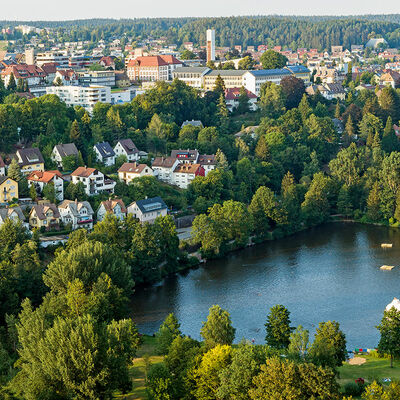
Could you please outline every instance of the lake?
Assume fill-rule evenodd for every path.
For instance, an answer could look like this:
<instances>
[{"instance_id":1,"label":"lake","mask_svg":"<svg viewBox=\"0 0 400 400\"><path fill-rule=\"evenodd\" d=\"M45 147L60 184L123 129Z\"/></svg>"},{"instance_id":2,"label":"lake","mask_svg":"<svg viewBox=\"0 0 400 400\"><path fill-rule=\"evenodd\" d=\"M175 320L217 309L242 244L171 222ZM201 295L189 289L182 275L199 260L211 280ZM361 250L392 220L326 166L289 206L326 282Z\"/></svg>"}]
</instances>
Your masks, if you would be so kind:
<instances>
[{"instance_id":1,"label":"lake","mask_svg":"<svg viewBox=\"0 0 400 400\"><path fill-rule=\"evenodd\" d=\"M349 223L330 223L286 238L265 243L230 254L222 259L211 261L194 270L168 278L161 284L150 287L137 289L132 302L132 315L141 333L153 334L169 312L174 312L180 322L183 333L198 339L202 323L206 319L210 305L217 304L229 311L236 331L236 342L243 338L254 339L256 343L263 343L265 336L264 326L270 307L276 304L283 304L291 311L292 326L301 325L313 332L320 321L337 320L347 337L348 349L356 347L371 348L377 346L379 334L375 327L380 322L384 308L395 297L400 297L400 230L391 228ZM393 271L383 271L378 268L382 265L397 265ZM393 243L393 249L382 249L380 243Z\"/></svg>"}]
</instances>

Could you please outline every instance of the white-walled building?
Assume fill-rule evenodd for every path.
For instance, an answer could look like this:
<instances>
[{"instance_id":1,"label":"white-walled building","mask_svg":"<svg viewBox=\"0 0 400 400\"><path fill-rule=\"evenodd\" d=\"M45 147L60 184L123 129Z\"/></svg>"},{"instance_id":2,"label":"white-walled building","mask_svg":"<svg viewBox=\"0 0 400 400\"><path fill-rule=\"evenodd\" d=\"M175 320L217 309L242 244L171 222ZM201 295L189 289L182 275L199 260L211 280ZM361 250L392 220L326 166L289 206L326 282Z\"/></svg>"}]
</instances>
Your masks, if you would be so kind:
<instances>
[{"instance_id":1,"label":"white-walled building","mask_svg":"<svg viewBox=\"0 0 400 400\"><path fill-rule=\"evenodd\" d=\"M5 176L6 174L6 167L2 157L0 155L0 175L1 175Z\"/></svg>"},{"instance_id":2,"label":"white-walled building","mask_svg":"<svg viewBox=\"0 0 400 400\"><path fill-rule=\"evenodd\" d=\"M168 211L168 207L162 199L161 197L155 197L142 200L139 200L130 204L128 207L128 214L132 214L136 218L142 223L153 223L156 218L160 216L166 216Z\"/></svg>"},{"instance_id":3,"label":"white-walled building","mask_svg":"<svg viewBox=\"0 0 400 400\"><path fill-rule=\"evenodd\" d=\"M213 29L208 29L206 33L206 37L207 41L206 45L207 61L215 61L215 30Z\"/></svg>"},{"instance_id":4,"label":"white-walled building","mask_svg":"<svg viewBox=\"0 0 400 400\"><path fill-rule=\"evenodd\" d=\"M139 160L139 151L131 139L122 139L117 142L117 143L114 148L115 155L118 157L118 156L122 155L126 156L128 162L137 161Z\"/></svg>"},{"instance_id":5,"label":"white-walled building","mask_svg":"<svg viewBox=\"0 0 400 400\"><path fill-rule=\"evenodd\" d=\"M189 86L199 89L202 89L204 85L204 77L207 73L211 71L211 69L207 67L183 67L176 69L173 73L173 78L176 78L184 82Z\"/></svg>"},{"instance_id":6,"label":"white-walled building","mask_svg":"<svg viewBox=\"0 0 400 400\"><path fill-rule=\"evenodd\" d=\"M172 183L172 176L173 172L179 163L179 160L173 157L166 157L168 158L160 157L156 157L152 163L152 168L156 177L160 180L167 183Z\"/></svg>"},{"instance_id":7,"label":"white-walled building","mask_svg":"<svg viewBox=\"0 0 400 400\"><path fill-rule=\"evenodd\" d=\"M205 176L205 169L199 164L192 164L184 163L182 164L178 164L174 170L172 174L172 181L171 183L181 188L182 189L186 189L195 178L197 176Z\"/></svg>"},{"instance_id":8,"label":"white-walled building","mask_svg":"<svg viewBox=\"0 0 400 400\"><path fill-rule=\"evenodd\" d=\"M59 171L55 170L56 171L44 171L46 172L38 171L34 171L27 177L28 185L31 186L33 185L38 193L42 193L45 186L52 184L54 185L55 195L56 199L60 201L64 200L64 192L63 188L64 182L62 175Z\"/></svg>"},{"instance_id":9,"label":"white-walled building","mask_svg":"<svg viewBox=\"0 0 400 400\"><path fill-rule=\"evenodd\" d=\"M52 161L56 163L58 168L62 168L63 166L63 159L66 157L73 156L77 158L78 156L78 149L77 149L75 144L73 143L69 143L67 144L63 144L55 145L52 152L51 157Z\"/></svg>"},{"instance_id":10,"label":"white-walled building","mask_svg":"<svg viewBox=\"0 0 400 400\"><path fill-rule=\"evenodd\" d=\"M69 200L64 200L58 207L58 208L62 222L66 225L71 224L71 228L74 230L82 228L89 230L93 229L93 217L94 213L92 208L89 202L85 201L79 202L76 199L75 201Z\"/></svg>"},{"instance_id":11,"label":"white-walled building","mask_svg":"<svg viewBox=\"0 0 400 400\"><path fill-rule=\"evenodd\" d=\"M111 199L106 201L102 201L98 209L97 214L97 220L98 222L103 220L107 214L111 214L116 216L119 220L123 220L126 218L127 210L124 203L121 199Z\"/></svg>"},{"instance_id":12,"label":"white-walled building","mask_svg":"<svg viewBox=\"0 0 400 400\"><path fill-rule=\"evenodd\" d=\"M107 86L111 87L115 86L115 71L95 71L85 70L78 72L78 76L79 84L85 86Z\"/></svg>"},{"instance_id":13,"label":"white-walled building","mask_svg":"<svg viewBox=\"0 0 400 400\"><path fill-rule=\"evenodd\" d=\"M264 83L268 81L279 85L282 79L287 76L291 76L293 74L287 69L282 69L256 70L248 71L244 73L243 78L242 84L238 87L243 86L248 90L253 93L257 96L260 96L260 91L261 87Z\"/></svg>"},{"instance_id":14,"label":"white-walled building","mask_svg":"<svg viewBox=\"0 0 400 400\"><path fill-rule=\"evenodd\" d=\"M72 183L77 184L82 181L85 191L85 193L89 196L95 195L104 192L113 193L116 182L106 176L101 172L94 168L82 167L78 167L71 175Z\"/></svg>"},{"instance_id":15,"label":"white-walled building","mask_svg":"<svg viewBox=\"0 0 400 400\"><path fill-rule=\"evenodd\" d=\"M116 158L114 150L108 142L102 142L94 145L94 149L96 156L96 160L102 163L106 166L110 166L115 164L115 158Z\"/></svg>"},{"instance_id":16,"label":"white-walled building","mask_svg":"<svg viewBox=\"0 0 400 400\"><path fill-rule=\"evenodd\" d=\"M46 94L54 94L56 95L69 106L81 106L86 109L89 113L92 113L94 107L97 102L107 103L111 103L111 91L110 87L104 86L88 86L90 87L82 86L51 86L46 88Z\"/></svg>"},{"instance_id":17,"label":"white-walled building","mask_svg":"<svg viewBox=\"0 0 400 400\"><path fill-rule=\"evenodd\" d=\"M38 66L42 66L43 64L52 63L56 63L58 64L60 68L68 68L69 66L69 56L67 52L55 51L45 51L47 52L38 53L36 56L36 63Z\"/></svg>"}]
</instances>

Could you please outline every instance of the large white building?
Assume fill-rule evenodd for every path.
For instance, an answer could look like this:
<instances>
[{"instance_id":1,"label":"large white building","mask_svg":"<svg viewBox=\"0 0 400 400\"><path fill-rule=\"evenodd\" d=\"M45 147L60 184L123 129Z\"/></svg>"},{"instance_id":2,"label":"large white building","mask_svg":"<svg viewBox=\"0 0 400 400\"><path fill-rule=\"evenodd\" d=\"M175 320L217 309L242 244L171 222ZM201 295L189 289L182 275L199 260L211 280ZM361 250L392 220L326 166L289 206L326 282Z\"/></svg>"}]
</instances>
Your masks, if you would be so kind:
<instances>
[{"instance_id":1,"label":"large white building","mask_svg":"<svg viewBox=\"0 0 400 400\"><path fill-rule=\"evenodd\" d=\"M112 87L115 86L115 71L90 71L87 70L83 71L78 71L78 76L79 84L85 86L95 85L98 86L108 86Z\"/></svg>"},{"instance_id":2,"label":"large white building","mask_svg":"<svg viewBox=\"0 0 400 400\"><path fill-rule=\"evenodd\" d=\"M81 106L86 109L90 113L92 113L94 107L97 102L110 103L111 101L111 88L106 86L88 86L90 87L82 86L51 86L46 88L46 94L54 94L56 95L69 106Z\"/></svg>"},{"instance_id":3,"label":"large white building","mask_svg":"<svg viewBox=\"0 0 400 400\"><path fill-rule=\"evenodd\" d=\"M60 68L68 68L69 66L69 56L67 52L53 51L48 51L46 52L38 53L36 56L36 65L41 66L44 64L51 63L56 63L58 64Z\"/></svg>"},{"instance_id":4,"label":"large white building","mask_svg":"<svg viewBox=\"0 0 400 400\"><path fill-rule=\"evenodd\" d=\"M204 77L207 73L211 71L211 69L207 67L183 67L176 69L173 73L173 78L176 78L184 82L189 86L200 89L204 87Z\"/></svg>"},{"instance_id":5,"label":"large white building","mask_svg":"<svg viewBox=\"0 0 400 400\"><path fill-rule=\"evenodd\" d=\"M293 74L287 69L270 69L268 70L254 70L248 71L243 75L243 79L242 84L247 90L253 93L257 96L260 96L260 91L261 87L264 83L268 81L272 82L279 85L282 79L287 76L291 76Z\"/></svg>"}]
</instances>

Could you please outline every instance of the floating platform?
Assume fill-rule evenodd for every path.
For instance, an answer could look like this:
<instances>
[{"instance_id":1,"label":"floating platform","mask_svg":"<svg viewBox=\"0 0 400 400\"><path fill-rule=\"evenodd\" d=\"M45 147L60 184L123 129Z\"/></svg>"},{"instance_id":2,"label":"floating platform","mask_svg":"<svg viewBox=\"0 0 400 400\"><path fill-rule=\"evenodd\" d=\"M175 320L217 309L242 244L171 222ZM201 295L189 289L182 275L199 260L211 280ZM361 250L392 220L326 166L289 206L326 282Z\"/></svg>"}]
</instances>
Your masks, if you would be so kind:
<instances>
[{"instance_id":1,"label":"floating platform","mask_svg":"<svg viewBox=\"0 0 400 400\"><path fill-rule=\"evenodd\" d=\"M393 244L391 243L382 243L381 246L383 248L392 248L393 246Z\"/></svg>"},{"instance_id":2,"label":"floating platform","mask_svg":"<svg viewBox=\"0 0 400 400\"><path fill-rule=\"evenodd\" d=\"M384 265L379 268L382 270L386 270L390 271L394 268L396 267L394 266L392 266Z\"/></svg>"}]
</instances>

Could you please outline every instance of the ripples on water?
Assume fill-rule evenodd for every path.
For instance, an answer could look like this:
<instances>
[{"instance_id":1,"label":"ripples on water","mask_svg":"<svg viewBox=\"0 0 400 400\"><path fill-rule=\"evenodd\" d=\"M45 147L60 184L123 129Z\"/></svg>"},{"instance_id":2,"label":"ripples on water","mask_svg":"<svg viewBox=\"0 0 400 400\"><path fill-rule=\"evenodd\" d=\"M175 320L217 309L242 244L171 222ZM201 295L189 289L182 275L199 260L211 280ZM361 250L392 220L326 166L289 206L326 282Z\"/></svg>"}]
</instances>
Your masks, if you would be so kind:
<instances>
[{"instance_id":1,"label":"ripples on water","mask_svg":"<svg viewBox=\"0 0 400 400\"><path fill-rule=\"evenodd\" d=\"M206 319L209 307L216 303L229 311L236 330L236 342L242 338L255 339L256 343L263 343L265 335L264 324L270 307L276 304L284 304L291 312L292 325L300 324L314 333L319 321L338 320L346 335L349 349L356 347L375 347L380 337L375 327L380 321L385 306L395 297L400 297L400 230L359 224L332 223L283 239L263 244L233 253L222 259L212 261L197 269L165 280L164 284L144 289L138 289L133 299L132 313L141 333L153 334L168 313L174 312L179 319L183 333L199 338L201 323ZM382 271L378 268L384 264L397 266L393 271ZM381 243L393 243L393 249L381 249Z\"/></svg>"}]
</instances>

